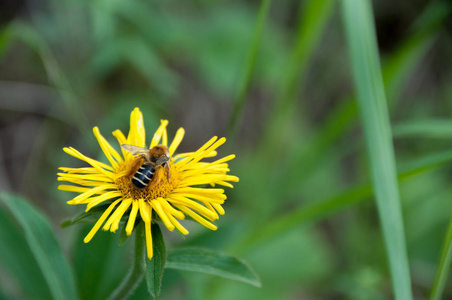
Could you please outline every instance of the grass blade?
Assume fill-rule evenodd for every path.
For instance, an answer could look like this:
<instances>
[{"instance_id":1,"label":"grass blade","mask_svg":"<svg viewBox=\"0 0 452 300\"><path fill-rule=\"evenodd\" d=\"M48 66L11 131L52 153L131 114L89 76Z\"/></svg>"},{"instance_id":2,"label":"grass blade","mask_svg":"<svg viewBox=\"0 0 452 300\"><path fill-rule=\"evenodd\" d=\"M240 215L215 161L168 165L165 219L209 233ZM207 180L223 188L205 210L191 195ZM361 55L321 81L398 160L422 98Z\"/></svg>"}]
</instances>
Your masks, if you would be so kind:
<instances>
[{"instance_id":1,"label":"grass blade","mask_svg":"<svg viewBox=\"0 0 452 300\"><path fill-rule=\"evenodd\" d=\"M433 1L426 7L421 15L412 26L412 33L384 63L383 73L390 109L394 108L399 95L403 90L404 83L410 78L418 63L439 35L441 27L451 13L452 6L450 1Z\"/></svg>"},{"instance_id":2,"label":"grass blade","mask_svg":"<svg viewBox=\"0 0 452 300\"><path fill-rule=\"evenodd\" d=\"M418 120L406 121L402 123L396 124L393 128L393 133L394 137L407 138L411 137L415 138L450 139L452 136L452 120L430 119L425 119L423 120Z\"/></svg>"},{"instance_id":3,"label":"grass blade","mask_svg":"<svg viewBox=\"0 0 452 300\"><path fill-rule=\"evenodd\" d=\"M236 96L232 113L228 126L228 136L234 137L237 129L240 125L240 121L245 105L248 92L251 84L251 80L254 72L257 57L262 35L268 16L271 0L262 0L260 5L256 25L254 31L247 63L245 67L244 74L237 96Z\"/></svg>"},{"instance_id":4,"label":"grass blade","mask_svg":"<svg viewBox=\"0 0 452 300\"><path fill-rule=\"evenodd\" d=\"M380 218L392 280L395 299L412 299L411 283L406 246L396 169L394 152L388 110L380 64L372 11L370 2L365 0L346 0L342 2L343 14L354 78L367 146L375 196Z\"/></svg>"},{"instance_id":5,"label":"grass blade","mask_svg":"<svg viewBox=\"0 0 452 300\"><path fill-rule=\"evenodd\" d=\"M281 75L281 81L275 99L275 104L271 114L263 131L264 135L261 142L262 145L267 145L276 141L284 141L285 139L281 133L285 131L280 128L286 127L289 119L288 115L293 113L297 98L297 94L300 90L300 83L306 73L308 65L316 47L317 47L326 27L326 26L332 15L333 9L336 2L331 0L313 0L304 2L300 7L298 18L300 20L297 29L294 48Z\"/></svg>"},{"instance_id":6,"label":"grass blade","mask_svg":"<svg viewBox=\"0 0 452 300\"><path fill-rule=\"evenodd\" d=\"M432 288L431 294L429 300L440 300L444 290L445 284L450 267L452 259L452 219L451 219L447 233L445 238L442 252L437 272L435 278L434 284Z\"/></svg>"},{"instance_id":7,"label":"grass blade","mask_svg":"<svg viewBox=\"0 0 452 300\"><path fill-rule=\"evenodd\" d=\"M82 135L87 141L91 140L91 137L88 119L81 107L79 101L75 95L74 89L70 83L70 81L63 71L54 54L51 48L35 28L23 22L17 21L11 25L11 34L17 39L22 41L37 53L42 61L47 74L49 83L55 87L60 95L61 99L67 107L69 114L72 119L73 123L79 130Z\"/></svg>"}]
</instances>

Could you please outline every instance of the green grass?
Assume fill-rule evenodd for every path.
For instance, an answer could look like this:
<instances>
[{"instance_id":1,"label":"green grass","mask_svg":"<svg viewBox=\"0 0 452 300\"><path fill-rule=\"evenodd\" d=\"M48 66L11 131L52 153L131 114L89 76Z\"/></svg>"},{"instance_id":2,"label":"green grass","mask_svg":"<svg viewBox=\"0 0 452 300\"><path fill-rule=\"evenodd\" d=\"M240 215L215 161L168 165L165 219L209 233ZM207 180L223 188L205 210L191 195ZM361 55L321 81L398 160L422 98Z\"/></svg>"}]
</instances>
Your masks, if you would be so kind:
<instances>
[{"instance_id":1,"label":"green grass","mask_svg":"<svg viewBox=\"0 0 452 300\"><path fill-rule=\"evenodd\" d=\"M297 97L301 90L300 85L306 75L310 60L312 57L316 48L320 47L319 43L324 33L326 27L331 18L335 2L331 0L322 0L316 1L308 0L300 5L297 17L298 22L291 50L284 65L284 68L279 79L272 112L266 122L266 126L261 142L262 148L269 143L277 143L288 137L284 133L292 123L288 121L294 117L291 114L297 109Z\"/></svg>"},{"instance_id":2,"label":"green grass","mask_svg":"<svg viewBox=\"0 0 452 300\"><path fill-rule=\"evenodd\" d=\"M396 173L396 165L387 103L382 75L371 6L370 1L345 0L343 4L343 16L349 48L349 53L358 97L358 101L367 147L374 194L379 214L393 286L394 295L396 299L412 299L411 282L407 253L405 235L398 183Z\"/></svg>"},{"instance_id":3,"label":"green grass","mask_svg":"<svg viewBox=\"0 0 452 300\"><path fill-rule=\"evenodd\" d=\"M442 251L440 260L438 265L438 269L435 278L430 297L429 300L437 300L442 299L446 282L448 275L452 259L452 219L450 223L445 237Z\"/></svg>"},{"instance_id":4,"label":"green grass","mask_svg":"<svg viewBox=\"0 0 452 300\"><path fill-rule=\"evenodd\" d=\"M252 82L252 78L255 71L255 67L259 48L261 44L262 35L267 21L271 4L271 0L262 0L260 5L255 27L250 47L249 53L243 74L243 78L240 82L240 85L234 101L233 109L228 124L228 137L234 137L237 133L237 131L241 123L246 102Z\"/></svg>"}]
</instances>

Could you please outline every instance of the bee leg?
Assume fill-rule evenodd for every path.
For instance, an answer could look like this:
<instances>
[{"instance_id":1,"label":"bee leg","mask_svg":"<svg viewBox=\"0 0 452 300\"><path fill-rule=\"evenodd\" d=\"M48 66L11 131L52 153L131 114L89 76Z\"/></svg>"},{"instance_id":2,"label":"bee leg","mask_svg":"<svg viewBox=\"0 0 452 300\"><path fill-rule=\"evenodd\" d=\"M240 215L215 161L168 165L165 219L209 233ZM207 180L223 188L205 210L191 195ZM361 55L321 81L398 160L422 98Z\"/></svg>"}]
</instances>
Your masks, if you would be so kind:
<instances>
[{"instance_id":1,"label":"bee leg","mask_svg":"<svg viewBox=\"0 0 452 300\"><path fill-rule=\"evenodd\" d=\"M160 181L161 177L161 173L163 170L162 168L158 168L156 171L156 174L154 174L154 177L148 186L149 186L150 189L154 188Z\"/></svg>"},{"instance_id":2,"label":"bee leg","mask_svg":"<svg viewBox=\"0 0 452 300\"><path fill-rule=\"evenodd\" d=\"M167 163L166 162L165 167L167 170L167 179L169 180L171 176L171 173L169 163Z\"/></svg>"},{"instance_id":3,"label":"bee leg","mask_svg":"<svg viewBox=\"0 0 452 300\"><path fill-rule=\"evenodd\" d=\"M140 157L134 160L129 164L127 173L125 176L125 177L129 177L134 175L141 166L143 163L143 159L144 158Z\"/></svg>"}]
</instances>

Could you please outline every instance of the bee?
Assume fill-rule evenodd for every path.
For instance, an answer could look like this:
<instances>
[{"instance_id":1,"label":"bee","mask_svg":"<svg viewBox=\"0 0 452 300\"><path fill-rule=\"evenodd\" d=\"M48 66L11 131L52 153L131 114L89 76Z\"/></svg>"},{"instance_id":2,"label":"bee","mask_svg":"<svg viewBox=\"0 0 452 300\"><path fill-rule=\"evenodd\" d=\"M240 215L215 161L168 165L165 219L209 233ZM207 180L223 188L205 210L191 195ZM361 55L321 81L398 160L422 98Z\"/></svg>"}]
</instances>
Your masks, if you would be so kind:
<instances>
[{"instance_id":1,"label":"bee","mask_svg":"<svg viewBox=\"0 0 452 300\"><path fill-rule=\"evenodd\" d=\"M131 182L134 187L138 189L144 189L153 181L151 186L155 186L160 180L157 175L153 182L155 173L161 168L166 168L168 180L170 177L170 168L169 164L170 158L170 154L168 148L163 145L158 145L149 149L127 144L122 144L120 147L136 156L136 157L131 163L127 176L133 175Z\"/></svg>"}]
</instances>

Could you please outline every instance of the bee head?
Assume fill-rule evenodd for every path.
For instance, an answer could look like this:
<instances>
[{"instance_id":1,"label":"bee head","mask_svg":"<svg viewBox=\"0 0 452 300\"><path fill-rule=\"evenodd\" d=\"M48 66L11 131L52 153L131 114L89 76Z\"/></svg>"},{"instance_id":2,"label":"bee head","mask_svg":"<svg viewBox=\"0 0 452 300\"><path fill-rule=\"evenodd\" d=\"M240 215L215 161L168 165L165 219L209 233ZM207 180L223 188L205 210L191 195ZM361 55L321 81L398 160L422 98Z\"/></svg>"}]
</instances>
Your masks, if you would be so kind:
<instances>
[{"instance_id":1,"label":"bee head","mask_svg":"<svg viewBox=\"0 0 452 300\"><path fill-rule=\"evenodd\" d=\"M170 160L170 154L167 147L163 145L158 145L153 148L153 153L151 156L151 161L155 163L157 164L155 165L162 165Z\"/></svg>"}]
</instances>

